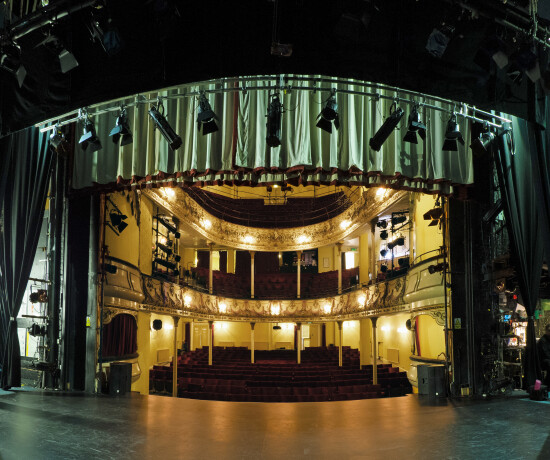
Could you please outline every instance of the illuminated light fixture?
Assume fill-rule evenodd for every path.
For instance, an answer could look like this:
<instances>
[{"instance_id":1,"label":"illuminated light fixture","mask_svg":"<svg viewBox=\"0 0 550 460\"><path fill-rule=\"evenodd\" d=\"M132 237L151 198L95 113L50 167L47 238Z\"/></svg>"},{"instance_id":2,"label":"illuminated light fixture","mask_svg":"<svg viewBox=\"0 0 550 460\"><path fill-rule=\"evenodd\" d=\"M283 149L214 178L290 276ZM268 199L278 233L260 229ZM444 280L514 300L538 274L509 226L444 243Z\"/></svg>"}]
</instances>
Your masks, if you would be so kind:
<instances>
[{"instance_id":1,"label":"illuminated light fixture","mask_svg":"<svg viewBox=\"0 0 550 460\"><path fill-rule=\"evenodd\" d=\"M390 330L389 326L382 326L381 329L382 331L386 332Z\"/></svg>"},{"instance_id":2,"label":"illuminated light fixture","mask_svg":"<svg viewBox=\"0 0 550 460\"><path fill-rule=\"evenodd\" d=\"M62 48L58 56L62 73L66 73L77 67L79 64L73 54L65 48Z\"/></svg>"},{"instance_id":3,"label":"illuminated light fixture","mask_svg":"<svg viewBox=\"0 0 550 460\"><path fill-rule=\"evenodd\" d=\"M165 194L168 198L174 198L176 193L174 189L169 187L165 187L163 190Z\"/></svg>"},{"instance_id":4,"label":"illuminated light fixture","mask_svg":"<svg viewBox=\"0 0 550 460\"><path fill-rule=\"evenodd\" d=\"M202 227L208 230L209 229L212 227L212 224L210 220L206 219L205 219L201 221L201 225L204 226Z\"/></svg>"},{"instance_id":5,"label":"illuminated light fixture","mask_svg":"<svg viewBox=\"0 0 550 460\"><path fill-rule=\"evenodd\" d=\"M459 130L459 126L457 122L457 118L455 113L453 113L448 121L445 136L445 138L442 150L447 151L458 151L457 141L464 145L464 140L462 135Z\"/></svg>"},{"instance_id":6,"label":"illuminated light fixture","mask_svg":"<svg viewBox=\"0 0 550 460\"><path fill-rule=\"evenodd\" d=\"M175 151L182 145L182 140L180 136L176 134L172 128L169 124L164 115L164 109L163 105L159 102L159 109L153 105L148 112L156 127L168 143L171 149Z\"/></svg>"},{"instance_id":7,"label":"illuminated light fixture","mask_svg":"<svg viewBox=\"0 0 550 460\"><path fill-rule=\"evenodd\" d=\"M280 101L278 94L271 95L271 102L269 103L267 117L268 118L266 126L267 130L266 142L269 147L277 147L281 145L281 127L283 107Z\"/></svg>"},{"instance_id":8,"label":"illuminated light fixture","mask_svg":"<svg viewBox=\"0 0 550 460\"><path fill-rule=\"evenodd\" d=\"M388 249L392 250L395 246L403 246L405 242L405 238L401 236L402 237L397 238L393 241L388 243L387 245Z\"/></svg>"},{"instance_id":9,"label":"illuminated light fixture","mask_svg":"<svg viewBox=\"0 0 550 460\"><path fill-rule=\"evenodd\" d=\"M219 130L215 120L219 119L217 117L211 108L210 104L204 93L205 92L201 92L199 99L199 103L197 119L198 130L204 135L210 134Z\"/></svg>"},{"instance_id":10,"label":"illuminated light fixture","mask_svg":"<svg viewBox=\"0 0 550 460\"><path fill-rule=\"evenodd\" d=\"M388 235L389 237L387 230L383 230L380 234L380 238L383 240L384 240L388 239Z\"/></svg>"},{"instance_id":11,"label":"illuminated light fixture","mask_svg":"<svg viewBox=\"0 0 550 460\"><path fill-rule=\"evenodd\" d=\"M363 296L364 295L358 297L358 302L362 307L365 304L366 298L367 297Z\"/></svg>"},{"instance_id":12,"label":"illuminated light fixture","mask_svg":"<svg viewBox=\"0 0 550 460\"><path fill-rule=\"evenodd\" d=\"M404 115L404 111L394 102L390 109L390 115L384 122L373 137L370 139L369 144L372 149L376 151L379 151L384 143L397 126Z\"/></svg>"},{"instance_id":13,"label":"illuminated light fixture","mask_svg":"<svg viewBox=\"0 0 550 460\"><path fill-rule=\"evenodd\" d=\"M278 304L272 304L270 307L270 311L271 315L276 316L280 314L280 305Z\"/></svg>"},{"instance_id":14,"label":"illuminated light fixture","mask_svg":"<svg viewBox=\"0 0 550 460\"><path fill-rule=\"evenodd\" d=\"M385 229L387 228L387 221L385 220L381 220L377 222L376 225L378 228Z\"/></svg>"},{"instance_id":15,"label":"illuminated light fixture","mask_svg":"<svg viewBox=\"0 0 550 460\"><path fill-rule=\"evenodd\" d=\"M488 125L485 126L485 131L481 133L479 137L474 139L471 144L470 147L473 153L479 156L483 156L489 153L489 149L495 137L494 133L488 130Z\"/></svg>"},{"instance_id":16,"label":"illuminated light fixture","mask_svg":"<svg viewBox=\"0 0 550 460\"><path fill-rule=\"evenodd\" d=\"M325 106L317 117L319 120L316 125L319 128L329 133L332 133L332 128L333 122L336 129L339 129L340 123L339 125L338 106L335 95L336 90L331 88L331 95L326 102Z\"/></svg>"},{"instance_id":17,"label":"illuminated light fixture","mask_svg":"<svg viewBox=\"0 0 550 460\"><path fill-rule=\"evenodd\" d=\"M297 243L300 244L304 244L309 242L311 238L306 235L299 235L297 238Z\"/></svg>"},{"instance_id":18,"label":"illuminated light fixture","mask_svg":"<svg viewBox=\"0 0 550 460\"><path fill-rule=\"evenodd\" d=\"M323 305L323 312L327 315L331 313L332 308L331 304L327 304L329 303Z\"/></svg>"},{"instance_id":19,"label":"illuminated light fixture","mask_svg":"<svg viewBox=\"0 0 550 460\"><path fill-rule=\"evenodd\" d=\"M173 330L174 328L173 324L169 323L166 323L165 328L167 330Z\"/></svg>"},{"instance_id":20,"label":"illuminated light fixture","mask_svg":"<svg viewBox=\"0 0 550 460\"><path fill-rule=\"evenodd\" d=\"M80 139L79 143L85 152L88 148L90 152L94 152L100 150L102 146L100 141L96 134L94 125L85 113L83 130L83 134Z\"/></svg>"},{"instance_id":21,"label":"illuminated light fixture","mask_svg":"<svg viewBox=\"0 0 550 460\"><path fill-rule=\"evenodd\" d=\"M376 192L376 196L379 200L380 199L384 197L386 193L386 189L384 188L378 188Z\"/></svg>"},{"instance_id":22,"label":"illuminated light fixture","mask_svg":"<svg viewBox=\"0 0 550 460\"><path fill-rule=\"evenodd\" d=\"M184 302L186 306L189 306L191 304L192 298L191 296L185 296L184 298Z\"/></svg>"},{"instance_id":23,"label":"illuminated light fixture","mask_svg":"<svg viewBox=\"0 0 550 460\"><path fill-rule=\"evenodd\" d=\"M409 114L408 121L408 125L407 132L403 140L405 142L417 144L417 133L424 142L426 135L426 125L420 121L420 115L418 111L418 106L415 104L412 109L411 113Z\"/></svg>"},{"instance_id":24,"label":"illuminated light fixture","mask_svg":"<svg viewBox=\"0 0 550 460\"><path fill-rule=\"evenodd\" d=\"M218 306L218 311L221 313L225 314L227 311L227 305L224 303L220 303Z\"/></svg>"},{"instance_id":25,"label":"illuminated light fixture","mask_svg":"<svg viewBox=\"0 0 550 460\"><path fill-rule=\"evenodd\" d=\"M247 244L253 244L255 242L255 238L251 235L247 235L243 238L243 242Z\"/></svg>"},{"instance_id":26,"label":"illuminated light fixture","mask_svg":"<svg viewBox=\"0 0 550 460\"><path fill-rule=\"evenodd\" d=\"M407 219L406 215L398 215L400 216L396 216L392 217L392 226L395 226L400 224L406 221Z\"/></svg>"},{"instance_id":27,"label":"illuminated light fixture","mask_svg":"<svg viewBox=\"0 0 550 460\"><path fill-rule=\"evenodd\" d=\"M129 126L127 114L125 108L121 108L120 114L117 118L115 127L111 130L109 136L111 136L114 143L117 144L120 142L121 147L132 143L133 141L132 133Z\"/></svg>"},{"instance_id":28,"label":"illuminated light fixture","mask_svg":"<svg viewBox=\"0 0 550 460\"><path fill-rule=\"evenodd\" d=\"M340 228L343 230L347 229L351 224L351 221L347 220L340 222Z\"/></svg>"},{"instance_id":29,"label":"illuminated light fixture","mask_svg":"<svg viewBox=\"0 0 550 460\"><path fill-rule=\"evenodd\" d=\"M0 68L1 68L14 75L20 88L22 85L26 76L27 72L25 68L21 63L20 58L21 53L20 48L16 43L12 42L1 49L0 58Z\"/></svg>"},{"instance_id":30,"label":"illuminated light fixture","mask_svg":"<svg viewBox=\"0 0 550 460\"><path fill-rule=\"evenodd\" d=\"M406 333L407 331L408 330L404 327L399 327L397 330L397 332L402 333Z\"/></svg>"}]
</instances>

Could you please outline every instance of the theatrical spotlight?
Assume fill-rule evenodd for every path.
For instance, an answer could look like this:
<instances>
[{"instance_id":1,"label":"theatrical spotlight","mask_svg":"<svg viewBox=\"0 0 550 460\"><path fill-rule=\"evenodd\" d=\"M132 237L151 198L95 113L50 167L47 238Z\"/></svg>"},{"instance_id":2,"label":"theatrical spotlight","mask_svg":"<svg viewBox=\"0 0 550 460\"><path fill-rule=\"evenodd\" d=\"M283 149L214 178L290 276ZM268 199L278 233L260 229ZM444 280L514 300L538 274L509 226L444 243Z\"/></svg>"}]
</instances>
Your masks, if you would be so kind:
<instances>
[{"instance_id":1,"label":"theatrical spotlight","mask_svg":"<svg viewBox=\"0 0 550 460\"><path fill-rule=\"evenodd\" d=\"M424 142L426 135L426 125L421 122L419 113L417 105L414 105L410 114L408 118L408 129L403 141L416 144L418 143L417 138L417 133L421 138Z\"/></svg>"},{"instance_id":2,"label":"theatrical spotlight","mask_svg":"<svg viewBox=\"0 0 550 460\"><path fill-rule=\"evenodd\" d=\"M119 235L122 231L129 225L123 220L127 220L127 216L123 214L120 211L116 210L112 210L109 215L111 227L112 225Z\"/></svg>"},{"instance_id":3,"label":"theatrical spotlight","mask_svg":"<svg viewBox=\"0 0 550 460\"><path fill-rule=\"evenodd\" d=\"M21 53L20 47L14 43L10 43L0 48L0 68L5 70L14 75L17 80L19 87L22 87L22 85L26 76L27 72L25 68L21 63L20 57Z\"/></svg>"},{"instance_id":4,"label":"theatrical spotlight","mask_svg":"<svg viewBox=\"0 0 550 460\"><path fill-rule=\"evenodd\" d=\"M384 249L380 250L380 255L383 257L385 257L388 252L388 250L387 249Z\"/></svg>"},{"instance_id":5,"label":"theatrical spotlight","mask_svg":"<svg viewBox=\"0 0 550 460\"><path fill-rule=\"evenodd\" d=\"M470 147L475 155L481 156L485 155L489 152L489 148L495 137L494 133L493 133L486 128L486 131L481 133L479 137L474 139L471 144Z\"/></svg>"},{"instance_id":6,"label":"theatrical spotlight","mask_svg":"<svg viewBox=\"0 0 550 460\"><path fill-rule=\"evenodd\" d=\"M436 202L436 207L426 212L423 216L424 220L427 220L431 222L427 225L430 226L435 226L441 223L441 221L444 217L443 212L443 208L439 206L438 202L437 204Z\"/></svg>"},{"instance_id":7,"label":"theatrical spotlight","mask_svg":"<svg viewBox=\"0 0 550 460\"><path fill-rule=\"evenodd\" d=\"M388 249L392 250L394 247L398 246L402 246L405 244L405 240L402 236L387 244Z\"/></svg>"},{"instance_id":8,"label":"theatrical spotlight","mask_svg":"<svg viewBox=\"0 0 550 460\"><path fill-rule=\"evenodd\" d=\"M384 240L388 239L388 235L389 237L387 230L383 230L380 234L380 238L383 240Z\"/></svg>"},{"instance_id":9,"label":"theatrical spotlight","mask_svg":"<svg viewBox=\"0 0 550 460\"><path fill-rule=\"evenodd\" d=\"M269 147L277 147L281 145L281 127L282 115L283 107L280 101L278 94L271 95L271 102L269 103L267 116L268 120L266 125L267 131L266 142Z\"/></svg>"},{"instance_id":10,"label":"theatrical spotlight","mask_svg":"<svg viewBox=\"0 0 550 460\"><path fill-rule=\"evenodd\" d=\"M445 135L445 139L442 150L447 151L458 151L457 141L464 145L464 140L462 135L459 130L459 126L457 122L456 114L454 112L448 121Z\"/></svg>"},{"instance_id":11,"label":"theatrical spotlight","mask_svg":"<svg viewBox=\"0 0 550 460\"><path fill-rule=\"evenodd\" d=\"M125 108L121 108L120 114L117 118L115 127L111 130L109 136L112 136L112 141L116 144L120 143L121 147L132 143L133 141L132 133L129 126L126 110Z\"/></svg>"},{"instance_id":12,"label":"theatrical spotlight","mask_svg":"<svg viewBox=\"0 0 550 460\"><path fill-rule=\"evenodd\" d=\"M159 109L153 105L148 112L151 118L162 135L166 140L169 144L172 150L177 150L182 144L182 140L179 135L176 134L164 116L164 109L163 105L159 102Z\"/></svg>"},{"instance_id":13,"label":"theatrical spotlight","mask_svg":"<svg viewBox=\"0 0 550 460\"><path fill-rule=\"evenodd\" d=\"M387 221L385 220L381 220L376 223L376 225L378 228L385 229L387 228Z\"/></svg>"},{"instance_id":14,"label":"theatrical spotlight","mask_svg":"<svg viewBox=\"0 0 550 460\"><path fill-rule=\"evenodd\" d=\"M56 150L57 150L59 146L65 139L65 138L64 134L59 125L56 125L53 130L52 134L50 136L50 145Z\"/></svg>"},{"instance_id":15,"label":"theatrical spotlight","mask_svg":"<svg viewBox=\"0 0 550 460\"><path fill-rule=\"evenodd\" d=\"M82 149L86 151L89 147L91 153L100 150L102 147L101 143L96 134L94 125L85 113L83 123L84 123L83 130L83 134L80 139L79 143Z\"/></svg>"},{"instance_id":16,"label":"theatrical spotlight","mask_svg":"<svg viewBox=\"0 0 550 460\"><path fill-rule=\"evenodd\" d=\"M215 121L217 118L215 114L212 110L209 102L204 93L202 92L199 98L199 103L197 121L198 129L200 132L202 127L202 134L205 135L218 131L218 127Z\"/></svg>"},{"instance_id":17,"label":"theatrical spotlight","mask_svg":"<svg viewBox=\"0 0 550 460\"><path fill-rule=\"evenodd\" d=\"M372 149L378 151L380 150L382 145L397 126L404 115L404 111L394 103L390 109L390 115L372 138L370 139L369 144Z\"/></svg>"},{"instance_id":18,"label":"theatrical spotlight","mask_svg":"<svg viewBox=\"0 0 550 460\"><path fill-rule=\"evenodd\" d=\"M58 56L62 73L66 73L75 68L79 65L76 59L72 53L65 48L62 48Z\"/></svg>"},{"instance_id":19,"label":"theatrical spotlight","mask_svg":"<svg viewBox=\"0 0 550 460\"><path fill-rule=\"evenodd\" d=\"M407 216L405 215L397 215L392 217L392 227L394 227L406 221L407 220Z\"/></svg>"},{"instance_id":20,"label":"theatrical spotlight","mask_svg":"<svg viewBox=\"0 0 550 460\"><path fill-rule=\"evenodd\" d=\"M335 94L335 90L331 89L331 94L320 114L318 116L319 121L317 122L316 126L329 133L332 133L332 124L334 123L335 128L339 130L339 126L338 106L336 100Z\"/></svg>"}]
</instances>

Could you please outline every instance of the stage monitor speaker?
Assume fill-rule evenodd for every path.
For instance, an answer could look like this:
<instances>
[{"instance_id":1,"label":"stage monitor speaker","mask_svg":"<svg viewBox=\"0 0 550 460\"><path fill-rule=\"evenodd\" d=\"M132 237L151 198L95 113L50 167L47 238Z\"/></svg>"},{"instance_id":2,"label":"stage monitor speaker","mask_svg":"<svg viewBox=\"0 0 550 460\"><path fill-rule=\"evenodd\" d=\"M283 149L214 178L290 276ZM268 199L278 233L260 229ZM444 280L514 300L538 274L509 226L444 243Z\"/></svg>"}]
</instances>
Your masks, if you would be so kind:
<instances>
[{"instance_id":1,"label":"stage monitor speaker","mask_svg":"<svg viewBox=\"0 0 550 460\"><path fill-rule=\"evenodd\" d=\"M114 362L110 364L109 387L109 396L115 396L124 395L131 391L132 365L131 363L123 362Z\"/></svg>"},{"instance_id":2,"label":"stage monitor speaker","mask_svg":"<svg viewBox=\"0 0 550 460\"><path fill-rule=\"evenodd\" d=\"M431 397L446 397L445 384L445 374L443 365L417 365L417 371L418 393L421 395L427 395Z\"/></svg>"}]
</instances>

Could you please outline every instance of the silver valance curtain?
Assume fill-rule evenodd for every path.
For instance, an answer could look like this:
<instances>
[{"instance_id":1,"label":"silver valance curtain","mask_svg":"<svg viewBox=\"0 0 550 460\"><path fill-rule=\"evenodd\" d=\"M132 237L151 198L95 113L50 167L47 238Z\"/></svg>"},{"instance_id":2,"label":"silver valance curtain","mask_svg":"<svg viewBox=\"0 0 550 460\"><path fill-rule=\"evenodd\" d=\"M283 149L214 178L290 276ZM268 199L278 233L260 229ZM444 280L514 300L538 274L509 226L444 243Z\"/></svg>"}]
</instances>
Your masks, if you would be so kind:
<instances>
[{"instance_id":1,"label":"silver valance curtain","mask_svg":"<svg viewBox=\"0 0 550 460\"><path fill-rule=\"evenodd\" d=\"M467 121L459 117L460 129L467 143L456 152L442 152L446 124L453 107L446 107L437 101L426 101L449 111L443 112L424 107L420 109L423 122L427 125L426 140L415 145L403 142L410 105L401 104L406 113L397 129L377 152L369 148L369 141L389 114L392 100L347 93L343 91L366 91L362 86L346 83L319 83L316 88L335 88L341 127L330 134L316 127L317 118L330 92L299 89L311 85L310 81L298 81L289 89L278 92L284 107L282 122L282 146L270 149L266 144L266 114L272 89L261 89L274 83L273 78L253 82L258 89L245 89L235 82L221 89L219 84L189 85L145 95L149 99L168 97L164 102L167 120L183 140L183 145L173 153L151 122L147 112L151 104L140 104L127 108L134 139L133 144L122 147L115 146L108 135L116 121L116 112L92 117L104 149L93 153L84 151L76 145L73 188L82 189L104 185L112 185L144 187L161 185L165 182L182 185L230 184L253 185L285 181L295 184L385 185L398 188L408 188L431 193L453 193L455 185L467 185L473 183L473 169L469 144L469 127ZM198 130L196 123L197 102L195 97L185 97L189 92L205 90L218 119L219 131L204 137ZM378 89L376 93L394 98L399 96L392 91ZM121 102L128 104L138 99L129 99Z\"/></svg>"}]
</instances>

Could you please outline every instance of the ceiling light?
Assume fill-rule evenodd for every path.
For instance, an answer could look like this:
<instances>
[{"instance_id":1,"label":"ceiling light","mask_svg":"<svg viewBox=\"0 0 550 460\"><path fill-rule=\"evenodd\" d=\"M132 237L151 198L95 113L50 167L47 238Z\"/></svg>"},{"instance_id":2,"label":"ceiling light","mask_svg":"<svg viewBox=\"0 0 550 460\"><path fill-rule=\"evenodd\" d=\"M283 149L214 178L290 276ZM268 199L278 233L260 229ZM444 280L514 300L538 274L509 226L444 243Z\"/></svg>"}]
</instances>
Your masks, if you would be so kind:
<instances>
[{"instance_id":1,"label":"ceiling light","mask_svg":"<svg viewBox=\"0 0 550 460\"><path fill-rule=\"evenodd\" d=\"M133 142L132 134L129 126L127 114L125 108L121 108L120 114L117 118L115 127L111 130L109 136L112 136L112 139L115 144L118 144L120 139L122 138L120 145L123 146L130 144Z\"/></svg>"},{"instance_id":2,"label":"ceiling light","mask_svg":"<svg viewBox=\"0 0 550 460\"><path fill-rule=\"evenodd\" d=\"M84 118L83 134L80 139L79 143L82 149L86 151L89 147L90 152L94 152L100 150L102 147L101 143L98 137L97 137L94 125L85 113Z\"/></svg>"},{"instance_id":3,"label":"ceiling light","mask_svg":"<svg viewBox=\"0 0 550 460\"><path fill-rule=\"evenodd\" d=\"M417 144L417 132L421 139L425 141L426 133L426 126L420 120L420 115L418 112L418 106L414 105L408 119L408 130L403 140L405 142Z\"/></svg>"},{"instance_id":4,"label":"ceiling light","mask_svg":"<svg viewBox=\"0 0 550 460\"><path fill-rule=\"evenodd\" d=\"M269 104L267 116L268 120L266 125L267 127L267 131L266 142L269 147L277 147L281 145L281 128L282 114L283 108L278 95L276 94L271 96L271 101Z\"/></svg>"},{"instance_id":5,"label":"ceiling light","mask_svg":"<svg viewBox=\"0 0 550 460\"><path fill-rule=\"evenodd\" d=\"M459 126L457 122L456 114L454 112L448 121L445 135L445 139L442 150L447 151L458 151L457 141L464 145L464 140L462 135L459 130Z\"/></svg>"},{"instance_id":6,"label":"ceiling light","mask_svg":"<svg viewBox=\"0 0 550 460\"><path fill-rule=\"evenodd\" d=\"M383 124L378 130L374 136L370 139L369 144L372 149L376 151L380 150L383 144L397 126L404 115L404 111L394 103L393 103L390 109L390 116L385 120Z\"/></svg>"},{"instance_id":7,"label":"ceiling light","mask_svg":"<svg viewBox=\"0 0 550 460\"><path fill-rule=\"evenodd\" d=\"M198 129L200 132L202 127L202 134L205 135L218 131L218 127L215 121L218 118L212 110L209 102L203 91L199 98L199 103L197 121Z\"/></svg>"},{"instance_id":8,"label":"ceiling light","mask_svg":"<svg viewBox=\"0 0 550 460\"><path fill-rule=\"evenodd\" d=\"M63 48L60 52L58 56L62 73L66 73L75 68L79 65L76 59L72 53L65 48Z\"/></svg>"},{"instance_id":9,"label":"ceiling light","mask_svg":"<svg viewBox=\"0 0 550 460\"><path fill-rule=\"evenodd\" d=\"M164 109L163 105L159 102L159 109L153 105L148 112L151 118L159 130L161 134L169 144L170 148L173 150L177 150L182 144L182 140L180 136L176 134L172 128L169 124L164 115Z\"/></svg>"},{"instance_id":10,"label":"ceiling light","mask_svg":"<svg viewBox=\"0 0 550 460\"><path fill-rule=\"evenodd\" d=\"M0 68L4 69L15 76L17 80L19 86L21 88L27 73L25 67L21 64L20 55L21 53L19 45L14 43L10 43L2 47L0 55Z\"/></svg>"},{"instance_id":11,"label":"ceiling light","mask_svg":"<svg viewBox=\"0 0 550 460\"><path fill-rule=\"evenodd\" d=\"M339 129L338 105L336 101L335 93L335 89L331 89L331 94L320 114L318 116L319 121L317 122L316 126L329 133L332 133L332 124L334 123L335 128Z\"/></svg>"}]
</instances>

